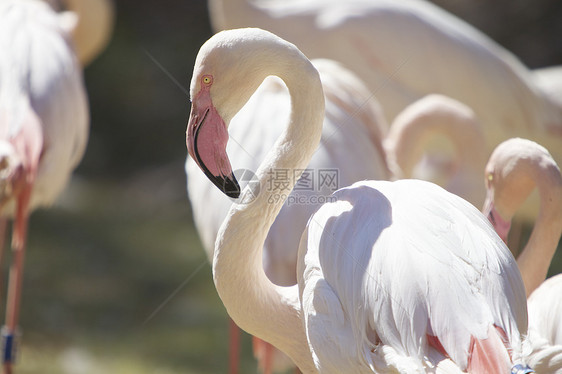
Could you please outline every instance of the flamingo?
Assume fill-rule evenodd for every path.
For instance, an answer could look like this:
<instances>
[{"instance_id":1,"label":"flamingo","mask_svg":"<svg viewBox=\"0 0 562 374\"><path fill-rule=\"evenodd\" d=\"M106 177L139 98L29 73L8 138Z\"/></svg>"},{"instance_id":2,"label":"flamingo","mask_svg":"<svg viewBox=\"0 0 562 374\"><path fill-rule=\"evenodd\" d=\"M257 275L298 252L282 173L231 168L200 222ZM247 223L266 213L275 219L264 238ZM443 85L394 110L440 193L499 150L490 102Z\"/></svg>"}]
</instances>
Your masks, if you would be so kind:
<instances>
[{"instance_id":1,"label":"flamingo","mask_svg":"<svg viewBox=\"0 0 562 374\"><path fill-rule=\"evenodd\" d=\"M227 195L240 199L230 209L217 235L212 268L216 289L229 314L242 329L269 342L287 354L304 373L378 372L439 370L441 363L452 362L457 369L477 373L506 373L511 367L528 372L521 351L521 336L528 329L524 286L514 258L483 215L467 201L429 182L414 180L358 182L334 193L335 200L325 204L310 218L300 243L297 267L298 286L285 287L274 285L264 273L261 256L267 234L283 205L283 200L271 198L283 192L284 185L295 186L298 174L277 175L273 188L256 190L258 185L265 186L270 171L304 169L321 141L324 113L324 98L321 80L312 64L294 45L266 31L258 29L240 29L221 32L212 37L201 47L196 60L190 88L192 104L186 136L188 152L209 179ZM229 122L268 75L276 75L285 82L291 96L291 112L288 125L255 173L259 182L241 192L226 152Z\"/></svg>"},{"instance_id":2,"label":"flamingo","mask_svg":"<svg viewBox=\"0 0 562 374\"><path fill-rule=\"evenodd\" d=\"M562 233L562 177L559 167L546 148L528 139L514 138L501 143L491 155L485 170L487 196L483 211L489 218L501 238L507 240L511 219L524 200L528 197L532 190L537 188L540 198L539 214L528 242L516 259L525 285L527 296L531 294L546 278L549 267Z\"/></svg>"},{"instance_id":3,"label":"flamingo","mask_svg":"<svg viewBox=\"0 0 562 374\"><path fill-rule=\"evenodd\" d=\"M396 178L416 178L430 180L436 177L423 174L427 169L418 167L423 154L435 138L441 137L451 144L453 156L447 158L442 162L447 164L442 170L448 170L448 175L442 175L438 183L450 192L454 193L471 202L476 206L481 206L484 200L481 193L474 192L482 189L481 175L487 160L484 148L485 139L479 122L473 110L467 106L453 99L437 94L433 94L425 97L408 106L395 118L385 139L384 144L389 164Z\"/></svg>"},{"instance_id":4,"label":"flamingo","mask_svg":"<svg viewBox=\"0 0 562 374\"><path fill-rule=\"evenodd\" d=\"M0 2L0 114L0 210L3 230L7 219L13 218L12 248L14 256L10 272L6 321L4 363L4 373L10 373L13 360L12 343L18 322L26 236L29 214L35 208L52 204L68 182L72 171L78 164L85 150L89 125L87 100L80 67L69 39L69 31L62 27L68 24L42 2L31 0L7 0ZM0 234L3 243L4 231Z\"/></svg>"},{"instance_id":5,"label":"flamingo","mask_svg":"<svg viewBox=\"0 0 562 374\"><path fill-rule=\"evenodd\" d=\"M271 228L264 244L263 265L268 278L275 284L287 286L296 284L296 268L297 252L300 236L310 215L320 206L324 196L330 195L337 188L329 181L342 185L348 185L356 181L367 179L389 179L390 175L381 141L387 129L379 107L369 100L369 93L355 76L339 64L328 60L315 60L314 64L320 74L324 91L326 106L322 139L317 150L306 167L310 184L302 184L289 198L293 203L285 204ZM245 179L250 179L251 171L257 170L260 161L274 145L290 115L290 95L280 78L268 77L252 96L248 102L232 120L229 129L230 137L236 141L229 142L228 153L237 160L237 169L246 171ZM188 191L195 223L208 257L212 261L217 233L233 201L214 187L207 177L200 172L194 158L187 158L186 165ZM265 372L271 369L277 371L284 369L290 362L275 354L273 362L268 364L269 358L264 354L259 361ZM255 340L258 359L261 352L269 352ZM237 362L231 362L231 372L237 366ZM236 355L237 348L231 347L232 355ZM262 123L268 123L268 127L257 127ZM362 161L366 158L371 160L366 164ZM323 183L322 178L328 178L327 183ZM238 144L243 139L245 145Z\"/></svg>"},{"instance_id":6,"label":"flamingo","mask_svg":"<svg viewBox=\"0 0 562 374\"><path fill-rule=\"evenodd\" d=\"M46 0L57 11L64 9L68 11L63 14L67 18L66 22L73 24L71 35L74 42L76 53L82 66L88 66L106 47L110 40L113 29L115 17L115 12L114 5L111 0Z\"/></svg>"},{"instance_id":7,"label":"flamingo","mask_svg":"<svg viewBox=\"0 0 562 374\"><path fill-rule=\"evenodd\" d=\"M208 0L212 24L215 30L252 26L266 29L295 44L310 58L328 58L341 62L361 78L383 107L389 124L408 105L429 94L438 93L457 100L472 108L481 122L485 139L485 154L490 154L495 146L504 140L514 136L519 136L535 140L552 151L556 161L562 163L562 103L558 103L547 95L535 84L532 74L515 56L467 23L426 1L420 0L395 1L391 0L294 0L272 1L232 0ZM530 201L518 213L523 221L530 222L536 217L536 201ZM475 176L472 185L479 186L470 194L478 199L470 201L478 207L484 196L480 176ZM437 181L449 171L440 169L438 165L428 164ZM447 56L441 60L434 56Z\"/></svg>"},{"instance_id":8,"label":"flamingo","mask_svg":"<svg viewBox=\"0 0 562 374\"><path fill-rule=\"evenodd\" d=\"M529 342L532 352L529 356L529 361L538 372L562 374L562 332L560 323L562 316L562 275L558 275L544 281L562 232L562 177L559 167L545 148L530 140L515 138L502 143L494 150L486 168L486 180L488 193L484 209L497 231L505 240L510 228L510 218L521 203L535 187L539 190L540 202L539 215L527 244L517 259L528 295L529 329Z\"/></svg>"}]
</instances>

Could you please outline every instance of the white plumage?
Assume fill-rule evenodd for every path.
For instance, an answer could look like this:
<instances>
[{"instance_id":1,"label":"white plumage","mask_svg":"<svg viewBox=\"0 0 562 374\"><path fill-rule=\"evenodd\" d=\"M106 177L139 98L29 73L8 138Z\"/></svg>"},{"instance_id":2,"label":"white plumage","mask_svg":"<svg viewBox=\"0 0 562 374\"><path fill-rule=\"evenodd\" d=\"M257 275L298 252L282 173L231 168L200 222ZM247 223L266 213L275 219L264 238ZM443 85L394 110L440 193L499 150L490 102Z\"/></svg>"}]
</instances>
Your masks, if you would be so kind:
<instances>
[{"instance_id":1,"label":"white plumage","mask_svg":"<svg viewBox=\"0 0 562 374\"><path fill-rule=\"evenodd\" d=\"M529 363L536 369L537 373L550 374L562 374L562 273L545 280L531 295L528 300L529 324L529 334L528 339L532 348L532 352L529 356Z\"/></svg>"},{"instance_id":2,"label":"white plumage","mask_svg":"<svg viewBox=\"0 0 562 374\"><path fill-rule=\"evenodd\" d=\"M562 345L562 274L559 274L545 280L530 296L528 300L529 318L529 331L547 340L548 343L554 345Z\"/></svg>"},{"instance_id":3,"label":"white plumage","mask_svg":"<svg viewBox=\"0 0 562 374\"><path fill-rule=\"evenodd\" d=\"M427 342L428 336L436 336L455 364L464 369L468 363L471 338L485 339L493 325L506 331L515 358L520 352L520 333L526 332L525 294L514 259L481 213L469 203L430 183L412 180L392 182L362 182L336 192L337 202L325 204L311 217L303 241L304 263L299 272L299 285L309 341L320 373L340 373L353 364L363 367L358 372L392 371L384 365L397 369L410 367L410 372L422 372L428 368L425 362L434 348ZM393 355L383 352L384 345L392 349Z\"/></svg>"},{"instance_id":4,"label":"white plumage","mask_svg":"<svg viewBox=\"0 0 562 374\"><path fill-rule=\"evenodd\" d=\"M73 170L78 164L84 153L87 141L89 123L87 98L80 67L77 62L75 53L69 42L68 31L60 26L60 18L45 4L40 1L28 0L19 1L9 0L0 2L0 48L2 52L0 60L0 104L2 140L10 142L17 136L22 127L23 119L30 114L38 118L42 139L38 168L29 209L52 204L65 187ZM1 212L4 216L13 212L13 201L10 197Z\"/></svg>"}]
</instances>

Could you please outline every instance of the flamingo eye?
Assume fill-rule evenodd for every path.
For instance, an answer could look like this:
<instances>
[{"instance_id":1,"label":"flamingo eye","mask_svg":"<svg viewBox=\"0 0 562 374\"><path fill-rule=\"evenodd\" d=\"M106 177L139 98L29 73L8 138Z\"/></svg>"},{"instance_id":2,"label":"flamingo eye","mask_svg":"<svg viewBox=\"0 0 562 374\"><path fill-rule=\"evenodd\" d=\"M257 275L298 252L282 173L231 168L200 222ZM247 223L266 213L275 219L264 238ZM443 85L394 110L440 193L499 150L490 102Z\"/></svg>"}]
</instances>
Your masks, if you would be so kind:
<instances>
[{"instance_id":1,"label":"flamingo eye","mask_svg":"<svg viewBox=\"0 0 562 374\"><path fill-rule=\"evenodd\" d=\"M494 178L493 179L493 175L494 174L490 173L486 175L486 187L489 188L490 188L490 187L492 183Z\"/></svg>"},{"instance_id":2,"label":"flamingo eye","mask_svg":"<svg viewBox=\"0 0 562 374\"><path fill-rule=\"evenodd\" d=\"M212 77L208 75L204 75L206 76L203 76L202 80L203 84L208 85L210 85L212 82Z\"/></svg>"}]
</instances>

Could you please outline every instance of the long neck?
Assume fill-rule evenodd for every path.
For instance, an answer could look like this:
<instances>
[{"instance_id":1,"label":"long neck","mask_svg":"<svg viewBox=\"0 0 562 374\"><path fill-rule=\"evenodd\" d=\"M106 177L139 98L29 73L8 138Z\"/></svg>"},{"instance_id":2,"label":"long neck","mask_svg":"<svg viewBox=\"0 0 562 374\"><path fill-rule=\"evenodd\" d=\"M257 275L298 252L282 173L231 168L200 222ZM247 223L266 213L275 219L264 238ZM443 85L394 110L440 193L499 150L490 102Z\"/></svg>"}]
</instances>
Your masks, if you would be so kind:
<instances>
[{"instance_id":1,"label":"long neck","mask_svg":"<svg viewBox=\"0 0 562 374\"><path fill-rule=\"evenodd\" d=\"M112 33L114 18L114 9L111 0L64 0L63 2L68 10L75 12L79 18L78 23L72 33L79 60L83 67L87 65L101 53L108 43Z\"/></svg>"},{"instance_id":2,"label":"long neck","mask_svg":"<svg viewBox=\"0 0 562 374\"><path fill-rule=\"evenodd\" d=\"M562 178L558 169L552 164L551 171L541 172L545 169L534 169L535 177L535 182L539 191L540 201L539 213L532 232L528 242L524 249L517 259L517 262L522 275L528 297L546 278L547 274L553 256L556 250L562 231Z\"/></svg>"},{"instance_id":3,"label":"long neck","mask_svg":"<svg viewBox=\"0 0 562 374\"><path fill-rule=\"evenodd\" d=\"M269 230L299 176L293 171L305 169L320 141L324 112L324 98L318 74L308 60L304 61L299 60L287 65L293 67L274 74L284 80L290 92L292 109L290 123L256 173L260 183L260 191L256 198L247 204L233 205L218 234L213 265L214 280L218 292L230 316L244 330L271 343L291 357L297 366L305 373L315 373L304 330L297 287L279 287L270 282L264 272L262 262L262 249ZM247 188L241 197L242 201L250 199L250 192Z\"/></svg>"},{"instance_id":4,"label":"long neck","mask_svg":"<svg viewBox=\"0 0 562 374\"><path fill-rule=\"evenodd\" d=\"M480 175L486 163L485 154L473 151L483 147L484 138L473 112L456 102L438 95L432 95L419 101L402 112L396 119L392 125L385 145L390 149L389 161L398 177L411 177L413 169L420 160L423 153L433 140L439 136L447 139L453 146L458 162L462 162L463 172L473 171Z\"/></svg>"},{"instance_id":5,"label":"long neck","mask_svg":"<svg viewBox=\"0 0 562 374\"><path fill-rule=\"evenodd\" d=\"M256 19L260 20L260 8L253 4L251 0L208 0L209 13L213 30L217 32L224 30L242 27L260 26L254 22Z\"/></svg>"}]
</instances>

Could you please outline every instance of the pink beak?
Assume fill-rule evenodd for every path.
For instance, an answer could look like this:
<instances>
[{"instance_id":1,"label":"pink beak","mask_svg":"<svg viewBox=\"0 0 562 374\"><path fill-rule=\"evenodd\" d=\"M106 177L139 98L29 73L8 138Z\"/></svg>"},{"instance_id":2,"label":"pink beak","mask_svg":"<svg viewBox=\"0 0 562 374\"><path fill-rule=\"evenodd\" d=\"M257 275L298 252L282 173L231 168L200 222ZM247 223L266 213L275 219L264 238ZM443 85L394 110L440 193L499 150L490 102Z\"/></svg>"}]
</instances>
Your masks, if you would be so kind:
<instances>
[{"instance_id":1,"label":"pink beak","mask_svg":"<svg viewBox=\"0 0 562 374\"><path fill-rule=\"evenodd\" d=\"M492 224L496 232L505 243L507 243L507 239L511 224L511 221L504 220L501 216L497 211L494 205L493 198L493 193L489 192L486 198L483 209L483 213L488 219Z\"/></svg>"},{"instance_id":2,"label":"pink beak","mask_svg":"<svg viewBox=\"0 0 562 374\"><path fill-rule=\"evenodd\" d=\"M208 88L203 87L193 101L189 120L186 133L186 142L189 153L205 174L223 193L232 198L238 198L240 194L240 187L233 173L226 151L226 147L228 140L228 132L225 124L218 112L212 103Z\"/></svg>"}]
</instances>

